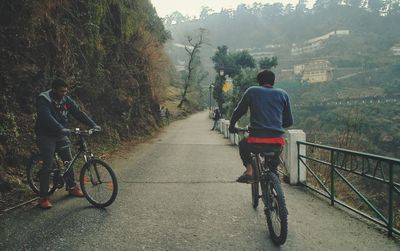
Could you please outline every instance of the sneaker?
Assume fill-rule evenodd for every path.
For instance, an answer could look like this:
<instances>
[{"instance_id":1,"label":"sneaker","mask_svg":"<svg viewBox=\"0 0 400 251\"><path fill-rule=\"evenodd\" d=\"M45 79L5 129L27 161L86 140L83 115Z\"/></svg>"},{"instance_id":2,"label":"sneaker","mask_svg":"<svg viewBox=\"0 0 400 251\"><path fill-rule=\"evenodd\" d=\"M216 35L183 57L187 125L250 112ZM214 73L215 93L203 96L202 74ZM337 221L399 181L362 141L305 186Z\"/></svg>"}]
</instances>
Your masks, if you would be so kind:
<instances>
[{"instance_id":1,"label":"sneaker","mask_svg":"<svg viewBox=\"0 0 400 251\"><path fill-rule=\"evenodd\" d=\"M69 195L76 197L84 197L84 195L80 189L80 188L76 186L74 188L70 189L69 190Z\"/></svg>"},{"instance_id":2,"label":"sneaker","mask_svg":"<svg viewBox=\"0 0 400 251\"><path fill-rule=\"evenodd\" d=\"M39 197L38 203L39 207L43 209L49 209L53 206L52 205L47 197L41 197L40 199Z\"/></svg>"},{"instance_id":3,"label":"sneaker","mask_svg":"<svg viewBox=\"0 0 400 251\"><path fill-rule=\"evenodd\" d=\"M239 177L238 178L236 181L240 183L242 183L251 184L256 182L253 176L248 175L244 174Z\"/></svg>"}]
</instances>

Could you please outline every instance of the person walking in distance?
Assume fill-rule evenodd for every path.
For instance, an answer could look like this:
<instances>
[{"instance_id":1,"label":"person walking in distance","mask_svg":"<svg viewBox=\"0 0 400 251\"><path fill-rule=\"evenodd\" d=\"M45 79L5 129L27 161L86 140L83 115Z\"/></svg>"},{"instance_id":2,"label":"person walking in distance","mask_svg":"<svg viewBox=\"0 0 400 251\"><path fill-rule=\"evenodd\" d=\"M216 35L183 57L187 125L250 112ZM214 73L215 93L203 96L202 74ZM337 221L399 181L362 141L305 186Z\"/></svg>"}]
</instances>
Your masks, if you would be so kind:
<instances>
[{"instance_id":1,"label":"person walking in distance","mask_svg":"<svg viewBox=\"0 0 400 251\"><path fill-rule=\"evenodd\" d=\"M63 80L58 78L52 81L52 86L50 90L41 93L37 98L37 117L35 126L36 140L43 162L43 166L39 176L40 186L40 197L38 203L39 207L46 209L53 207L49 200L48 190L49 190L49 174L55 151L59 155L64 162L73 160L70 148L71 143L68 137L70 133L68 126L68 115L70 114L79 121L97 130L101 129L89 116L82 111L71 97L67 96L68 90L68 84ZM72 167L65 176L68 191L70 196L80 197L84 196L80 189L75 182L73 170Z\"/></svg>"},{"instance_id":2,"label":"person walking in distance","mask_svg":"<svg viewBox=\"0 0 400 251\"><path fill-rule=\"evenodd\" d=\"M214 115L213 118L214 122L213 126L211 130L213 130L217 129L218 121L220 120L221 116L220 112L218 108L217 107L214 111Z\"/></svg>"}]
</instances>

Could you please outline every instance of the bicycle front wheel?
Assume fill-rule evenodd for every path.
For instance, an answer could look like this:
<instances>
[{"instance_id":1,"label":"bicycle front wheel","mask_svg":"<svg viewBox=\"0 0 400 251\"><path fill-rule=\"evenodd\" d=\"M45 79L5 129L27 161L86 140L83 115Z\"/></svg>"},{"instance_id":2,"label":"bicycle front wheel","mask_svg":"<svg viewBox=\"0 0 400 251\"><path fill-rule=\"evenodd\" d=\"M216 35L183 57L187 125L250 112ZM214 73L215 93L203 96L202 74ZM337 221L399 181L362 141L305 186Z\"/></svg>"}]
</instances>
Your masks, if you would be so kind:
<instances>
[{"instance_id":1,"label":"bicycle front wheel","mask_svg":"<svg viewBox=\"0 0 400 251\"><path fill-rule=\"evenodd\" d=\"M285 243L287 237L288 227L288 212L285 204L285 200L278 176L270 171L267 181L267 184L264 185L265 189L263 192L263 196L267 196L264 201L266 202L265 209L265 213L268 227L272 241L277 245L281 245Z\"/></svg>"},{"instance_id":2,"label":"bicycle front wheel","mask_svg":"<svg viewBox=\"0 0 400 251\"><path fill-rule=\"evenodd\" d=\"M116 176L114 172L110 166L105 162L101 160L97 159L90 159L83 167L80 173L80 184L83 192L88 201L92 204L97 207L103 208L108 206L112 204L117 197L118 189L118 185Z\"/></svg>"}]
</instances>

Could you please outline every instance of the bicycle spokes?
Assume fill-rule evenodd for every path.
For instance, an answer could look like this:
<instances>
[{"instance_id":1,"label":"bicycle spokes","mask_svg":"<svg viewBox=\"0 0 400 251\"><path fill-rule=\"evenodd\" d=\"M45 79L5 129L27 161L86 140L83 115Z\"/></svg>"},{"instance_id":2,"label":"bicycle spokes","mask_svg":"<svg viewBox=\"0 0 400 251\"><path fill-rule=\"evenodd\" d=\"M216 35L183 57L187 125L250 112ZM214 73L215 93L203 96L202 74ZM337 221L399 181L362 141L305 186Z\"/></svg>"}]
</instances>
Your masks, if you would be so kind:
<instances>
[{"instance_id":1,"label":"bicycle spokes","mask_svg":"<svg viewBox=\"0 0 400 251\"><path fill-rule=\"evenodd\" d=\"M95 200L100 202L108 200L111 196L113 192L114 188L113 181L111 176L109 172L104 166L94 163L92 163L86 170L83 180L87 193Z\"/></svg>"},{"instance_id":2,"label":"bicycle spokes","mask_svg":"<svg viewBox=\"0 0 400 251\"><path fill-rule=\"evenodd\" d=\"M265 184L266 188L264 191L267 193L265 195L266 199L265 212L270 235L274 243L278 245L282 245L286 240L287 236L288 222L288 215L285 203L284 195L280 184L279 177L272 173L268 176L268 180Z\"/></svg>"},{"instance_id":3,"label":"bicycle spokes","mask_svg":"<svg viewBox=\"0 0 400 251\"><path fill-rule=\"evenodd\" d=\"M80 175L81 181L81 186L85 195L89 202L98 207L105 207L111 204L115 199L117 195L118 191L118 185L116 177L112 169L108 164L101 160L97 159L91 159L83 168Z\"/></svg>"},{"instance_id":4,"label":"bicycle spokes","mask_svg":"<svg viewBox=\"0 0 400 251\"><path fill-rule=\"evenodd\" d=\"M272 224L274 231L274 232L279 233L281 230L281 221L279 213L280 212L279 208L279 204L277 198L277 194L274 188L270 184L269 195L269 212L271 215Z\"/></svg>"}]
</instances>

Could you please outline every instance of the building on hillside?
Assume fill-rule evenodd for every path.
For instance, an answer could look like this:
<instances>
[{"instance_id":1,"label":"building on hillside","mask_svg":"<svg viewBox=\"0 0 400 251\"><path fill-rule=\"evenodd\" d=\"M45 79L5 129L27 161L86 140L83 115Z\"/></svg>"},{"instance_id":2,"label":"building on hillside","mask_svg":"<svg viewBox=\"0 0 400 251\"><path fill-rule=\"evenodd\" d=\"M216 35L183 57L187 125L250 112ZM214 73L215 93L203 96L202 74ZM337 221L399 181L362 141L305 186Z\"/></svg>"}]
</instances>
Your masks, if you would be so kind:
<instances>
[{"instance_id":1,"label":"building on hillside","mask_svg":"<svg viewBox=\"0 0 400 251\"><path fill-rule=\"evenodd\" d=\"M293 68L293 73L296 75L302 75L304 71L305 67L305 64L300 64L298 65L294 65Z\"/></svg>"},{"instance_id":2,"label":"building on hillside","mask_svg":"<svg viewBox=\"0 0 400 251\"><path fill-rule=\"evenodd\" d=\"M393 54L393 55L398 56L400 56L400 44L398 44L394 45L392 48L391 46L391 50Z\"/></svg>"},{"instance_id":3,"label":"building on hillside","mask_svg":"<svg viewBox=\"0 0 400 251\"><path fill-rule=\"evenodd\" d=\"M346 36L350 34L350 30L336 30L331 32L330 32L322 36L317 37L310 39L305 42L301 44L292 44L291 55L294 56L312 52L321 49L324 45L326 41L327 40L332 36Z\"/></svg>"},{"instance_id":4,"label":"building on hillside","mask_svg":"<svg viewBox=\"0 0 400 251\"><path fill-rule=\"evenodd\" d=\"M300 64L294 72L299 72L302 67L305 67L302 69L304 69L301 73L301 79L309 83L317 83L326 82L332 79L332 68L331 63L327 60L315 60L301 66Z\"/></svg>"}]
</instances>

